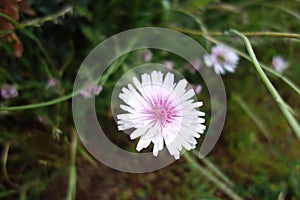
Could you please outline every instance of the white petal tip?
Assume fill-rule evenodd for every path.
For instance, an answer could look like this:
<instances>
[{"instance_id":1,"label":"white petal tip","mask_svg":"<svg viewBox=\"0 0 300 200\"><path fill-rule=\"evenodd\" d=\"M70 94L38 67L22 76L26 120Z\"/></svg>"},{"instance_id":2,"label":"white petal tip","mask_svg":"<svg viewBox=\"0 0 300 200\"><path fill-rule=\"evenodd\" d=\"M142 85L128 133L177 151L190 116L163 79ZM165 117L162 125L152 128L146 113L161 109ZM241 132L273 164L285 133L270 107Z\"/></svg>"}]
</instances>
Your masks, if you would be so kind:
<instances>
[{"instance_id":1,"label":"white petal tip","mask_svg":"<svg viewBox=\"0 0 300 200\"><path fill-rule=\"evenodd\" d=\"M153 152L153 156L157 157L158 156L158 152Z\"/></svg>"}]
</instances>

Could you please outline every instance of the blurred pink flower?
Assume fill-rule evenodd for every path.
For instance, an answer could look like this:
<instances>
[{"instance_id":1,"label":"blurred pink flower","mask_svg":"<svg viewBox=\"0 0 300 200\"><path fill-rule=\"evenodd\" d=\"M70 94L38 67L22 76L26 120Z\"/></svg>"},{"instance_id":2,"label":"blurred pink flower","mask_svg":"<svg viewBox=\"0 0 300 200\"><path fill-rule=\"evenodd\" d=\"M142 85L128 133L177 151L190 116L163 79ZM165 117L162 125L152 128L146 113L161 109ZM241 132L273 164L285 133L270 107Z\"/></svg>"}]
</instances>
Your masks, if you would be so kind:
<instances>
[{"instance_id":1,"label":"blurred pink flower","mask_svg":"<svg viewBox=\"0 0 300 200\"><path fill-rule=\"evenodd\" d=\"M93 97L95 95L99 95L103 88L101 87L103 86L98 86L98 87L90 83L88 83L84 88L80 90L80 94L84 97L89 98Z\"/></svg>"},{"instance_id":2,"label":"blurred pink flower","mask_svg":"<svg viewBox=\"0 0 300 200\"><path fill-rule=\"evenodd\" d=\"M159 71L154 71L150 74L144 73L141 77L141 83L135 76L133 80L135 87L128 83L128 88L123 87L119 97L124 101L126 105L120 105L121 109L127 112L127 113L117 115L118 130L127 130L132 128L136 129L130 135L131 140L141 137L135 150L139 151L149 146L151 142L154 143L153 155L157 156L158 152L162 150L165 144L171 156L175 156L175 159L179 159L182 147L188 150L195 149L197 142L195 138L199 138L206 128L203 124L206 121L200 117L206 114L197 109L202 106L202 102L195 102L193 99L195 93L193 89L187 90L188 83L184 78L177 83L174 83L174 75L168 72L165 77L163 73Z\"/></svg>"},{"instance_id":3,"label":"blurred pink flower","mask_svg":"<svg viewBox=\"0 0 300 200\"><path fill-rule=\"evenodd\" d=\"M18 91L16 87L12 85L7 84L3 84L1 88L1 94L2 98L7 99L9 99L14 98L18 96Z\"/></svg>"},{"instance_id":4,"label":"blurred pink flower","mask_svg":"<svg viewBox=\"0 0 300 200\"><path fill-rule=\"evenodd\" d=\"M165 61L165 63L164 63L167 68L169 69L173 69L174 65L174 62L170 61Z\"/></svg>"},{"instance_id":5,"label":"blurred pink flower","mask_svg":"<svg viewBox=\"0 0 300 200\"><path fill-rule=\"evenodd\" d=\"M37 117L37 121L42 124L45 125L47 124L49 120L48 119L48 118L38 115L40 116Z\"/></svg>"},{"instance_id":6,"label":"blurred pink flower","mask_svg":"<svg viewBox=\"0 0 300 200\"><path fill-rule=\"evenodd\" d=\"M54 79L53 77L49 79L47 83L47 88L51 88L56 87L59 83L59 82L55 77Z\"/></svg>"},{"instance_id":7,"label":"blurred pink flower","mask_svg":"<svg viewBox=\"0 0 300 200\"><path fill-rule=\"evenodd\" d=\"M211 48L211 54L208 54L204 55L204 60L205 64L209 67L213 67L216 74L225 74L225 71L234 72L238 63L239 59L239 56L234 52L230 49L222 45L217 45Z\"/></svg>"},{"instance_id":8,"label":"blurred pink flower","mask_svg":"<svg viewBox=\"0 0 300 200\"><path fill-rule=\"evenodd\" d=\"M198 58L196 58L192 60L192 65L188 66L191 67L189 69L190 73L194 74L196 71L197 70L199 70L201 68L202 64L201 60Z\"/></svg>"},{"instance_id":9,"label":"blurred pink flower","mask_svg":"<svg viewBox=\"0 0 300 200\"><path fill-rule=\"evenodd\" d=\"M142 52L142 57L144 61L149 62L152 58L152 52L148 49L144 49Z\"/></svg>"},{"instance_id":10,"label":"blurred pink flower","mask_svg":"<svg viewBox=\"0 0 300 200\"><path fill-rule=\"evenodd\" d=\"M202 88L202 85L198 84L193 87L196 94L200 94L202 90L203 86Z\"/></svg>"},{"instance_id":11,"label":"blurred pink flower","mask_svg":"<svg viewBox=\"0 0 300 200\"><path fill-rule=\"evenodd\" d=\"M280 73L284 71L288 66L288 62L287 61L282 58L284 57L278 56L274 56L272 60L272 65L276 71L280 72Z\"/></svg>"}]
</instances>

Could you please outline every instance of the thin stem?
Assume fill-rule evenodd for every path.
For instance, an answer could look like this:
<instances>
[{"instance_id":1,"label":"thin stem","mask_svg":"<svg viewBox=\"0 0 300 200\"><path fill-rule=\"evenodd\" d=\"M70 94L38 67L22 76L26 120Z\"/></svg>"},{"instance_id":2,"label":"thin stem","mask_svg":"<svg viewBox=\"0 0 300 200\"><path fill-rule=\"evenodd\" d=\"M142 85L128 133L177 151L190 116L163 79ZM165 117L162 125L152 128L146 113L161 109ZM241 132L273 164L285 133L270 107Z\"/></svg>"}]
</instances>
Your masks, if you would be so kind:
<instances>
[{"instance_id":1,"label":"thin stem","mask_svg":"<svg viewBox=\"0 0 300 200\"><path fill-rule=\"evenodd\" d=\"M3 176L5 180L9 185L13 187L17 187L18 185L16 183L12 182L10 178L9 177L7 170L6 163L7 165L8 154L10 146L10 142L6 142L4 145L2 152L1 158L2 172Z\"/></svg>"},{"instance_id":2,"label":"thin stem","mask_svg":"<svg viewBox=\"0 0 300 200\"><path fill-rule=\"evenodd\" d=\"M73 129L71 133L70 153L70 157L69 176L69 182L68 191L66 199L69 200L74 200L76 195L76 187L77 179L76 164L77 141L77 134L75 129Z\"/></svg>"},{"instance_id":3,"label":"thin stem","mask_svg":"<svg viewBox=\"0 0 300 200\"><path fill-rule=\"evenodd\" d=\"M233 30L229 31L241 37L245 44L247 50L258 73L262 80L274 99L277 103L280 109L284 115L286 119L292 128L295 132L298 138L300 139L300 127L298 123L290 111L290 110L286 105L286 104L279 94L266 75L262 69L257 59L250 43L247 37L241 33L235 30Z\"/></svg>"},{"instance_id":4,"label":"thin stem","mask_svg":"<svg viewBox=\"0 0 300 200\"><path fill-rule=\"evenodd\" d=\"M85 158L88 162L94 166L98 166L97 165L93 157L88 153L87 152L82 146L78 146L78 153Z\"/></svg>"},{"instance_id":5,"label":"thin stem","mask_svg":"<svg viewBox=\"0 0 300 200\"><path fill-rule=\"evenodd\" d=\"M208 35L208 31L204 23L198 18L191 13L181 9L174 9L171 11L176 12L177 12L185 15L191 18L197 25L201 30L204 35ZM206 40L206 46L208 47L210 45L210 41L208 40Z\"/></svg>"},{"instance_id":6,"label":"thin stem","mask_svg":"<svg viewBox=\"0 0 300 200\"><path fill-rule=\"evenodd\" d=\"M18 22L17 22L9 16L3 13L0 13L0 16L5 18L11 23L16 26L16 29L14 30L9 30L4 32L0 32L2 37L13 32L17 29L19 29L32 26L38 27L45 23L46 22L50 21L54 21L59 18L64 16L69 13L72 13L74 9L73 6L68 6L64 8L56 13L50 15L35 19L29 20L19 24Z\"/></svg>"},{"instance_id":7,"label":"thin stem","mask_svg":"<svg viewBox=\"0 0 300 200\"><path fill-rule=\"evenodd\" d=\"M46 22L50 21L54 21L59 18L64 16L69 13L72 13L74 9L73 6L68 6L55 13L44 17L31 20L26 21L21 24L24 27L32 26L36 26L38 27Z\"/></svg>"},{"instance_id":8,"label":"thin stem","mask_svg":"<svg viewBox=\"0 0 300 200\"><path fill-rule=\"evenodd\" d=\"M193 158L187 153L185 153L184 156L189 163L195 168L205 177L210 181L212 182L218 187L231 198L234 200L242 200L242 198L237 194L233 191L225 184L218 179L212 174L196 162L197 161Z\"/></svg>"},{"instance_id":9,"label":"thin stem","mask_svg":"<svg viewBox=\"0 0 300 200\"><path fill-rule=\"evenodd\" d=\"M289 86L299 95L300 95L300 89L293 83L287 78L281 74L276 71L271 69L265 65L264 64L260 64L263 69L269 73L277 77L287 84Z\"/></svg>"},{"instance_id":10,"label":"thin stem","mask_svg":"<svg viewBox=\"0 0 300 200\"><path fill-rule=\"evenodd\" d=\"M300 34L292 33L274 32L266 31L262 31L264 32L241 32L243 35L248 36L260 36L271 37L269 36L276 37L283 37L300 39ZM198 31L189 29L185 29L176 27L170 27L171 29L184 33L201 36L205 35L216 36L227 36L229 35L225 33L227 32L213 31L215 32L205 31Z\"/></svg>"},{"instance_id":11,"label":"thin stem","mask_svg":"<svg viewBox=\"0 0 300 200\"><path fill-rule=\"evenodd\" d=\"M202 156L200 160L213 172L218 176L231 187L235 186L234 185L234 183L219 169L213 162L206 158L205 158ZM193 154L199 158L200 158L200 155L194 151L193 150Z\"/></svg>"},{"instance_id":12,"label":"thin stem","mask_svg":"<svg viewBox=\"0 0 300 200\"><path fill-rule=\"evenodd\" d=\"M27 105L18 106L6 107L0 107L0 111L7 111L22 110L38 108L43 107L50 106L67 100L70 99L75 96L79 94L79 92L75 92L74 94L73 92L71 93L66 95L52 100L40 103L33 104Z\"/></svg>"},{"instance_id":13,"label":"thin stem","mask_svg":"<svg viewBox=\"0 0 300 200\"><path fill-rule=\"evenodd\" d=\"M255 124L258 128L263 134L268 141L270 140L269 132L266 128L262 122L262 120L258 118L255 114L243 100L237 95L233 95L233 97L236 102L241 108L249 117Z\"/></svg>"},{"instance_id":14,"label":"thin stem","mask_svg":"<svg viewBox=\"0 0 300 200\"><path fill-rule=\"evenodd\" d=\"M122 66L129 55L131 53L129 52L125 54L124 54L119 57L117 61L113 62L111 66L110 66L105 74L97 80L97 84L98 83L103 86L107 81L112 74L118 70L120 66ZM138 36L137 38L136 38L130 43L128 49L130 49L135 45L138 40ZM117 54L119 54L121 53L119 48L117 46L115 50Z\"/></svg>"}]
</instances>

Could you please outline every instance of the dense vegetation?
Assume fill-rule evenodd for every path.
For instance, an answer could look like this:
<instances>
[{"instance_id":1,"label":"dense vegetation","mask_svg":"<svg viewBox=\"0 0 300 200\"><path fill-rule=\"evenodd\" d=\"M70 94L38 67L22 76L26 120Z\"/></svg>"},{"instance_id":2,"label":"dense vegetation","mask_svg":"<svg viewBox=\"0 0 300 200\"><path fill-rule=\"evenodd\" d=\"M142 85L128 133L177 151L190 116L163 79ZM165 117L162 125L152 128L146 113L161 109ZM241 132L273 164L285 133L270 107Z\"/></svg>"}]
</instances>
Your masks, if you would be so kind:
<instances>
[{"instance_id":1,"label":"dense vegetation","mask_svg":"<svg viewBox=\"0 0 300 200\"><path fill-rule=\"evenodd\" d=\"M0 85L1 89L0 110L0 138L1 154L0 199L74 199L76 194L76 199L281 199L300 199L300 177L299 124L292 119L299 120L300 52L300 34L300 4L299 0L275 0L271 2L267 0L242 1L238 0L150 0L146 1L134 0L130 1L120 0L66 0L0 0ZM206 159L198 159L197 155L202 139L194 152L189 152L171 165L156 172L141 174L130 174L114 170L93 159L78 140L72 117L72 106L71 101L74 79L83 60L94 47L107 38L126 30L147 26L163 27L185 33L200 43L207 52L213 54L212 49L217 45L227 46L239 56L239 61L234 72L222 74L227 96L227 116L224 129L218 143ZM136 143L129 140L127 135L118 133L111 112L110 96L116 81L129 69L148 60L142 51L134 51L119 59L117 71L110 72L96 101L97 115L100 115L108 137L121 148L135 152ZM151 50L151 60L160 63L164 63L182 73L195 87L200 84L204 87L196 96L206 104L203 109L208 114L210 97L203 82L183 59L173 54L158 50ZM256 66L241 37L228 31L233 29L248 37L260 65ZM263 82L261 74L257 73L257 68L262 67L268 78L285 103L271 95L273 90Z\"/></svg>"}]
</instances>

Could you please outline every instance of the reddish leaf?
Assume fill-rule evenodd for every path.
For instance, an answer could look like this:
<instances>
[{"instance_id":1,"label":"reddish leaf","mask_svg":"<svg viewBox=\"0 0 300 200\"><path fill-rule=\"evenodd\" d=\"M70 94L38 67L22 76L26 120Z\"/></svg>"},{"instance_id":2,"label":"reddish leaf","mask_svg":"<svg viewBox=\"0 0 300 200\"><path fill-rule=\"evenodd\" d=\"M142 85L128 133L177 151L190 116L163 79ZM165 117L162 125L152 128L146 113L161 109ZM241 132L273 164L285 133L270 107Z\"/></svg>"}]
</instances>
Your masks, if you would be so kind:
<instances>
[{"instance_id":1,"label":"reddish leaf","mask_svg":"<svg viewBox=\"0 0 300 200\"><path fill-rule=\"evenodd\" d=\"M27 1L17 0L0 0L0 12L5 14L12 18L13 20L18 21L19 19L19 10L23 12L28 15L35 15L35 11L31 8ZM17 35L13 32L9 34L8 34L4 37L0 39L3 41L7 41L12 40L13 42L14 53L16 57L21 57L23 53L23 46ZM3 17L0 17L0 30L13 31L15 27L14 26L10 21Z\"/></svg>"},{"instance_id":2,"label":"reddish leaf","mask_svg":"<svg viewBox=\"0 0 300 200\"><path fill-rule=\"evenodd\" d=\"M27 1L21 1L20 3L19 1L19 6L21 11L28 15L32 16L36 14L34 10L32 9Z\"/></svg>"},{"instance_id":3,"label":"reddish leaf","mask_svg":"<svg viewBox=\"0 0 300 200\"><path fill-rule=\"evenodd\" d=\"M0 12L5 14L9 16L13 19L17 21L19 19L18 8L18 7L15 1L13 0L1 0L0 3ZM5 20L7 19L3 19L1 20Z\"/></svg>"},{"instance_id":4,"label":"reddish leaf","mask_svg":"<svg viewBox=\"0 0 300 200\"><path fill-rule=\"evenodd\" d=\"M24 48L23 50L23 46L17 35L14 33L11 34L11 39L13 40L14 44L13 43L14 53L17 58L18 56L18 58L22 56Z\"/></svg>"}]
</instances>

